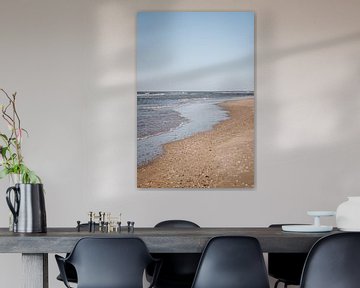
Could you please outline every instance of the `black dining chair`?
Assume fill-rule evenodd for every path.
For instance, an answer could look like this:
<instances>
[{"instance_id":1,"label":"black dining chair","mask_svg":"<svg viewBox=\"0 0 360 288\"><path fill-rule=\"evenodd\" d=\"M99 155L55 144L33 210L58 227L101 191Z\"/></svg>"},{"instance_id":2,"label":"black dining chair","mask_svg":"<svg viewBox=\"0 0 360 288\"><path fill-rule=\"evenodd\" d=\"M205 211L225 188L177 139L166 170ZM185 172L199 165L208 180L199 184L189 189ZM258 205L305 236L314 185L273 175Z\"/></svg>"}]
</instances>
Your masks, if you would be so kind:
<instances>
[{"instance_id":1,"label":"black dining chair","mask_svg":"<svg viewBox=\"0 0 360 288\"><path fill-rule=\"evenodd\" d=\"M157 253L152 255L162 261L162 266L158 276L154 287L159 288L190 288L192 284L196 271L201 255L200 253ZM167 228L174 229L179 228L183 229L192 228L196 229L201 227L195 223L187 220L166 220L155 225L155 229L162 229ZM150 282L152 280L154 267L151 264L147 270L147 278Z\"/></svg>"},{"instance_id":2,"label":"black dining chair","mask_svg":"<svg viewBox=\"0 0 360 288\"><path fill-rule=\"evenodd\" d=\"M274 288L277 288L280 283L283 283L284 287L285 288L289 285L300 285L300 281L302 272L307 255L307 253L268 253L268 275L278 280L274 283ZM289 225L287 224L273 224L268 227L271 228L281 228L282 225Z\"/></svg>"},{"instance_id":3,"label":"black dining chair","mask_svg":"<svg viewBox=\"0 0 360 288\"><path fill-rule=\"evenodd\" d=\"M149 264L156 262L159 264L155 266L154 278L154 282L160 267L160 262L152 258L144 242L138 238L89 238L80 239L68 257L64 258L58 255L55 256L61 276L66 287L70 287L65 270L65 263L69 263L74 266L77 274L77 288L91 288L95 287L108 288L143 288L143 275L144 271ZM149 286L153 288L153 283Z\"/></svg>"},{"instance_id":4,"label":"black dining chair","mask_svg":"<svg viewBox=\"0 0 360 288\"><path fill-rule=\"evenodd\" d=\"M257 239L252 237L244 236L220 236L211 239L208 243L203 252L195 277L192 288L269 288L267 273L261 248Z\"/></svg>"},{"instance_id":5,"label":"black dining chair","mask_svg":"<svg viewBox=\"0 0 360 288\"><path fill-rule=\"evenodd\" d=\"M360 232L349 232L347 233L339 233L326 236L316 242L310 251L304 267L300 288L356 288L360 287Z\"/></svg>"}]
</instances>

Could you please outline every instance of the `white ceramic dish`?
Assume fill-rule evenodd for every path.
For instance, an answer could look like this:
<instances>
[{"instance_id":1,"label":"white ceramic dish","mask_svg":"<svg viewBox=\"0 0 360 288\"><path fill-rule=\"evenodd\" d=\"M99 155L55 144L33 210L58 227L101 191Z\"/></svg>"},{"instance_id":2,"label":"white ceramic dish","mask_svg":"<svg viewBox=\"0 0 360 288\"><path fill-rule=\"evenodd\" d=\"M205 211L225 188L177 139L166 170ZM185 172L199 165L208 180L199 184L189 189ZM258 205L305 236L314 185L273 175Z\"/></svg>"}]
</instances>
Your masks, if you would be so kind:
<instances>
[{"instance_id":1,"label":"white ceramic dish","mask_svg":"<svg viewBox=\"0 0 360 288\"><path fill-rule=\"evenodd\" d=\"M349 232L360 232L360 228L339 228L340 231Z\"/></svg>"},{"instance_id":2,"label":"white ceramic dish","mask_svg":"<svg viewBox=\"0 0 360 288\"><path fill-rule=\"evenodd\" d=\"M288 232L307 232L311 233L320 232L329 232L333 230L333 227L331 226L319 225L321 226L309 225L282 225L282 230Z\"/></svg>"},{"instance_id":3,"label":"white ceramic dish","mask_svg":"<svg viewBox=\"0 0 360 288\"><path fill-rule=\"evenodd\" d=\"M310 216L318 217L331 216L335 216L336 214L336 212L334 211L309 211L306 213Z\"/></svg>"}]
</instances>

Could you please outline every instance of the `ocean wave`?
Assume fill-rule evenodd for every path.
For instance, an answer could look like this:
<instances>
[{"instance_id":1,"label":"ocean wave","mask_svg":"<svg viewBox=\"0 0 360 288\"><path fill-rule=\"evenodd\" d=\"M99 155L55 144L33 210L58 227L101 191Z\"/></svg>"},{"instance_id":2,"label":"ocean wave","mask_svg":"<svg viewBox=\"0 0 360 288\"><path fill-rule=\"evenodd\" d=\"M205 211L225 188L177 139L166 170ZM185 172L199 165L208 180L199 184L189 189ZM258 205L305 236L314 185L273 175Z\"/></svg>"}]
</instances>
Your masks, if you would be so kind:
<instances>
[{"instance_id":1,"label":"ocean wave","mask_svg":"<svg viewBox=\"0 0 360 288\"><path fill-rule=\"evenodd\" d=\"M209 130L215 125L221 121L228 119L229 115L228 112L216 104L229 100L234 100L234 97L223 97L220 99L197 99L197 101L189 101L178 106L172 110L178 113L178 116L182 116L182 121L179 122L177 126L172 127L166 131L165 130L138 137L137 145L138 167L150 161L162 153L162 146L167 143L189 137L197 133ZM155 119L161 121L161 117ZM159 115L154 115L154 117L158 117Z\"/></svg>"}]
</instances>

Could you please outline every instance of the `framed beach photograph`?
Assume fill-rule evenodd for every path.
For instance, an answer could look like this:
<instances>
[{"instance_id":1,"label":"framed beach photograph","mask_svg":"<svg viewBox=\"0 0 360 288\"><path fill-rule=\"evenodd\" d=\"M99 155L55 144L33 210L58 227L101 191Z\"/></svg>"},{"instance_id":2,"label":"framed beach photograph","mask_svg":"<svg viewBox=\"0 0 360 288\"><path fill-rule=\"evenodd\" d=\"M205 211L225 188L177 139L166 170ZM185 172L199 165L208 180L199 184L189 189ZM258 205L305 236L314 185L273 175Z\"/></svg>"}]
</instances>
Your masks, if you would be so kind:
<instances>
[{"instance_id":1,"label":"framed beach photograph","mask_svg":"<svg viewBox=\"0 0 360 288\"><path fill-rule=\"evenodd\" d=\"M137 15L137 172L137 188L237 188L250 189L254 188L254 118L255 114L254 89L254 28L255 16L253 12L142 12Z\"/></svg>"}]
</instances>

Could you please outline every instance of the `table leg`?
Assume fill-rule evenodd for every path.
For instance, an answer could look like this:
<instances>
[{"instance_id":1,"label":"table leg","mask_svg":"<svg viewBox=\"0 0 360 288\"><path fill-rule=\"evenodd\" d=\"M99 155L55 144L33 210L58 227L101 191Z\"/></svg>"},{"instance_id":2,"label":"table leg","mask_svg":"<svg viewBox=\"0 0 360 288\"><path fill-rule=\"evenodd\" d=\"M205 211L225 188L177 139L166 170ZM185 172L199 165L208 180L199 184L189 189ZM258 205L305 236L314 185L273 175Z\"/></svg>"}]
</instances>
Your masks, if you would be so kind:
<instances>
[{"instance_id":1,"label":"table leg","mask_svg":"<svg viewBox=\"0 0 360 288\"><path fill-rule=\"evenodd\" d=\"M22 262L23 284L23 288L48 288L48 254L38 254L22 253Z\"/></svg>"}]
</instances>

